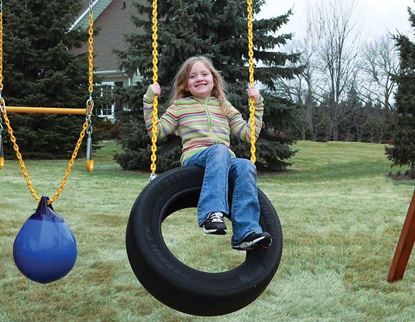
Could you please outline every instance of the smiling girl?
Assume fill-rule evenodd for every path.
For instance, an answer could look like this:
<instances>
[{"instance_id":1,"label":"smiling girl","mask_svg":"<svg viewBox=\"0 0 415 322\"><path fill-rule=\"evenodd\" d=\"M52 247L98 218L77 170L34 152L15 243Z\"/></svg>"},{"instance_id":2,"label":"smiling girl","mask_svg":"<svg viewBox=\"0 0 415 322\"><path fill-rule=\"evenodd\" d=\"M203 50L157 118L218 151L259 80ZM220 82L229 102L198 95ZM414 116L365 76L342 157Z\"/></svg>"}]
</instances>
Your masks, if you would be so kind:
<instances>
[{"instance_id":1,"label":"smiling girl","mask_svg":"<svg viewBox=\"0 0 415 322\"><path fill-rule=\"evenodd\" d=\"M203 167L205 171L203 182L198 204L198 225L208 234L226 234L227 229L222 217L226 216L231 219L233 228L232 247L238 250L252 250L256 248L266 248L271 245L272 239L269 233L263 232L259 222L260 210L256 182L256 169L254 164L247 159L237 158L230 148L230 134L250 143L250 123L245 121L240 112L227 101L224 91L224 83L220 74L206 57L200 56L190 58L183 63L174 80L172 101L170 105L158 121L158 140L173 132L177 133L182 138L182 149L181 162L183 166L196 166ZM161 92L159 84L151 84L143 98L144 106L144 118L147 129L151 135L152 121L152 102L155 95L159 96ZM262 125L263 107L263 100L258 89L250 86L247 91L249 97L253 97L255 101L255 134L258 138ZM233 186L231 210L228 203L228 186L229 182Z\"/></svg>"}]
</instances>

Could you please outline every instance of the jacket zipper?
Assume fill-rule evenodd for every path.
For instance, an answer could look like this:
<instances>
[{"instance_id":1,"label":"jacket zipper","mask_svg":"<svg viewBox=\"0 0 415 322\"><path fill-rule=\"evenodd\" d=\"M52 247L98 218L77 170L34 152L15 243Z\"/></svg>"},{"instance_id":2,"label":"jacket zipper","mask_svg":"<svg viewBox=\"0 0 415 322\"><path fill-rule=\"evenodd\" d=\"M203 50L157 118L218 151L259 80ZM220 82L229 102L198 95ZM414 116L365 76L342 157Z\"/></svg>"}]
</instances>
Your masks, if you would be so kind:
<instances>
[{"instance_id":1,"label":"jacket zipper","mask_svg":"<svg viewBox=\"0 0 415 322\"><path fill-rule=\"evenodd\" d=\"M207 116L208 122L208 127L209 135L210 135L216 144L220 143L220 141L217 137L215 133L213 131L212 117L208 107L207 105L207 101L210 99L208 98L202 101L201 100L202 105L204 108Z\"/></svg>"}]
</instances>

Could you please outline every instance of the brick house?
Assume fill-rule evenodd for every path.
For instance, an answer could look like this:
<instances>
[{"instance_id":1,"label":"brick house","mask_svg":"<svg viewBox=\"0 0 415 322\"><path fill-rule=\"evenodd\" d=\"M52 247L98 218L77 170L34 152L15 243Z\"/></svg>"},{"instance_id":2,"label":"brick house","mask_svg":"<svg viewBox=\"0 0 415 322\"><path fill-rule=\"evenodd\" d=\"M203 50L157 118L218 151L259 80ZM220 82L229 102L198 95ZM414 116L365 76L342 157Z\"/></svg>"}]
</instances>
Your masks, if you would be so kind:
<instances>
[{"instance_id":1,"label":"brick house","mask_svg":"<svg viewBox=\"0 0 415 322\"><path fill-rule=\"evenodd\" d=\"M119 57L112 51L115 49L125 49L127 45L125 41L124 35L130 33L136 33L140 30L132 23L131 18L132 14L136 15L137 13L132 0L94 0L92 5L94 16L94 29L98 30L98 34L94 38L94 56L95 74L101 81L101 85L99 88L101 95L107 94L111 94L114 88L120 86L125 87L133 84L140 80L138 70L134 75L130 75L119 69ZM81 28L88 29L89 5L90 0L82 0L82 9L80 15L76 20L71 28ZM109 106L98 107L98 114L103 117L114 119L114 103ZM74 50L74 53L87 52L87 44L84 47Z\"/></svg>"}]
</instances>

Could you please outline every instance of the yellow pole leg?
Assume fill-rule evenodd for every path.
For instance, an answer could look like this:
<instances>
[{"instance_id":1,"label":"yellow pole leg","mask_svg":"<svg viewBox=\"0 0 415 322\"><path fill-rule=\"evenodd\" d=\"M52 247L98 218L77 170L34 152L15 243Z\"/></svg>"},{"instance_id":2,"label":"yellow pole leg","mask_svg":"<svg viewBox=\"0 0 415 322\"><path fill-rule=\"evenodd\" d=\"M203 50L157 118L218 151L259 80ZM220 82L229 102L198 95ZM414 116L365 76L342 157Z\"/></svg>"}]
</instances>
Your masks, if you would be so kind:
<instances>
[{"instance_id":1,"label":"yellow pole leg","mask_svg":"<svg viewBox=\"0 0 415 322\"><path fill-rule=\"evenodd\" d=\"M85 168L88 172L92 172L94 167L94 160L86 160L85 164Z\"/></svg>"}]
</instances>

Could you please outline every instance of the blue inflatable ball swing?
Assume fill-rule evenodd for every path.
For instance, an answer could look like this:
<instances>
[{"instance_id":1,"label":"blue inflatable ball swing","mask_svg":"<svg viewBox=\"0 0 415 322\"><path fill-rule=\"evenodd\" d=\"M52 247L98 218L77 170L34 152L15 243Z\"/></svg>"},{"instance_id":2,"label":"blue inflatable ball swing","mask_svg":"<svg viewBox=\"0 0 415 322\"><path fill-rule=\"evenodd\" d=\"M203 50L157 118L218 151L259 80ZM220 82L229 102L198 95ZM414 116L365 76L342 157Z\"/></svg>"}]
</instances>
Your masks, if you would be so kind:
<instances>
[{"instance_id":1,"label":"blue inflatable ball swing","mask_svg":"<svg viewBox=\"0 0 415 322\"><path fill-rule=\"evenodd\" d=\"M49 198L43 196L40 201L35 213L30 216L21 228L15 239L13 249L14 260L17 267L23 275L36 282L44 284L58 280L68 274L76 262L77 252L77 245L75 237L61 216L58 215L48 203Z\"/></svg>"}]
</instances>

